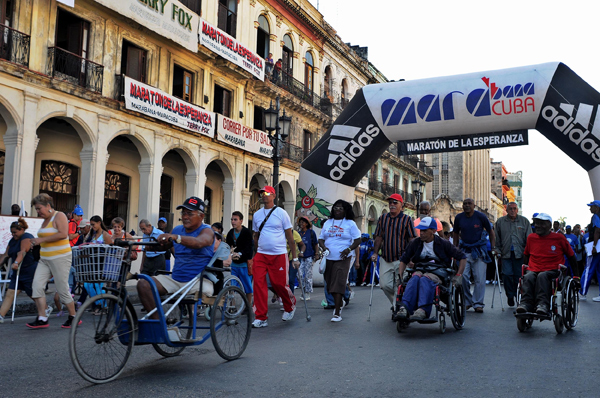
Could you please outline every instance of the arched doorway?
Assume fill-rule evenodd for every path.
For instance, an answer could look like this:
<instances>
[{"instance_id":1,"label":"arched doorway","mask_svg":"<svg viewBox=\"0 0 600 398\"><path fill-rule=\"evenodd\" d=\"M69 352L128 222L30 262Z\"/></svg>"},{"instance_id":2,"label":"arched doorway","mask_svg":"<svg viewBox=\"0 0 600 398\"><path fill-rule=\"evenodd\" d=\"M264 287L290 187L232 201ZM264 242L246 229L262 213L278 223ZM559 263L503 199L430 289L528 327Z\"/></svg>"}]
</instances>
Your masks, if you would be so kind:
<instances>
[{"instance_id":1,"label":"arched doorway","mask_svg":"<svg viewBox=\"0 0 600 398\"><path fill-rule=\"evenodd\" d=\"M360 229L362 233L364 228L363 222L364 224L364 215L362 212L361 206L358 200L353 203L353 210L355 218L355 222L359 229Z\"/></svg>"},{"instance_id":2,"label":"arched doorway","mask_svg":"<svg viewBox=\"0 0 600 398\"><path fill-rule=\"evenodd\" d=\"M368 232L371 237L375 231L379 217L378 216L377 211L374 205L369 206L368 217Z\"/></svg>"},{"instance_id":3,"label":"arched doorway","mask_svg":"<svg viewBox=\"0 0 600 398\"><path fill-rule=\"evenodd\" d=\"M293 57L294 47L291 38L289 34L285 34L283 38L282 59L282 64L283 78L285 79L286 77L290 78L293 77Z\"/></svg>"},{"instance_id":4,"label":"arched doorway","mask_svg":"<svg viewBox=\"0 0 600 398\"><path fill-rule=\"evenodd\" d=\"M253 214L260 209L262 205L258 191L267 184L267 179L261 174L255 174L251 179L249 187L249 191L251 194L249 201L248 212L248 220L246 224L248 228L252 228L252 224Z\"/></svg>"},{"instance_id":5,"label":"arched doorway","mask_svg":"<svg viewBox=\"0 0 600 398\"><path fill-rule=\"evenodd\" d=\"M165 217L167 220L167 229L170 230L179 223L175 213L175 208L179 205L184 202L187 197L194 196L199 196L194 188L196 179L195 167L189 155L181 149L176 148L168 151L162 158L162 168L163 172L161 176L160 185L159 210L159 217Z\"/></svg>"},{"instance_id":6,"label":"arched doorway","mask_svg":"<svg viewBox=\"0 0 600 398\"><path fill-rule=\"evenodd\" d=\"M208 205L205 214L205 223L223 222L224 218L230 216L233 211L233 178L232 173L228 165L223 160L214 160L208 164L206 169L205 200L208 200Z\"/></svg>"}]
</instances>

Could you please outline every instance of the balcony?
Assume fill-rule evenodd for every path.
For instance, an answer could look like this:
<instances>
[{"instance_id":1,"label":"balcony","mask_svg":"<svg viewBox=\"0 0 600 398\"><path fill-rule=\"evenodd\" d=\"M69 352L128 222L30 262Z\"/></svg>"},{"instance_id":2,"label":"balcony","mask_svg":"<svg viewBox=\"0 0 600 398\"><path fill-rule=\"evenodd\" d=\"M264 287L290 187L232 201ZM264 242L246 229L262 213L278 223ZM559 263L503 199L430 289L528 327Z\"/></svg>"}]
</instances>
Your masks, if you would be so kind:
<instances>
[{"instance_id":1,"label":"balcony","mask_svg":"<svg viewBox=\"0 0 600 398\"><path fill-rule=\"evenodd\" d=\"M384 184L383 182L370 179L368 184L370 190L382 193L386 197L387 197L395 193L399 193L403 198L405 203L413 203L414 199L414 195L411 193L403 191L404 190L394 188L394 186L389 184Z\"/></svg>"},{"instance_id":2,"label":"balcony","mask_svg":"<svg viewBox=\"0 0 600 398\"><path fill-rule=\"evenodd\" d=\"M67 81L71 83L84 87L89 90L101 93L103 82L103 66L58 47L49 47L48 52L48 62L47 66L49 75L55 78Z\"/></svg>"},{"instance_id":3,"label":"balcony","mask_svg":"<svg viewBox=\"0 0 600 398\"><path fill-rule=\"evenodd\" d=\"M297 163L302 163L305 157L305 153L304 148L299 147L294 145L287 142L280 143L279 153L281 158L287 159Z\"/></svg>"},{"instance_id":4,"label":"balcony","mask_svg":"<svg viewBox=\"0 0 600 398\"><path fill-rule=\"evenodd\" d=\"M330 116L332 115L331 102L326 98L322 98L292 76L281 71L277 79L275 76L275 72L269 79L271 82L289 92L303 102L323 112Z\"/></svg>"},{"instance_id":5,"label":"balcony","mask_svg":"<svg viewBox=\"0 0 600 398\"><path fill-rule=\"evenodd\" d=\"M0 58L23 66L28 67L30 46L30 36L4 25L0 23Z\"/></svg>"}]
</instances>

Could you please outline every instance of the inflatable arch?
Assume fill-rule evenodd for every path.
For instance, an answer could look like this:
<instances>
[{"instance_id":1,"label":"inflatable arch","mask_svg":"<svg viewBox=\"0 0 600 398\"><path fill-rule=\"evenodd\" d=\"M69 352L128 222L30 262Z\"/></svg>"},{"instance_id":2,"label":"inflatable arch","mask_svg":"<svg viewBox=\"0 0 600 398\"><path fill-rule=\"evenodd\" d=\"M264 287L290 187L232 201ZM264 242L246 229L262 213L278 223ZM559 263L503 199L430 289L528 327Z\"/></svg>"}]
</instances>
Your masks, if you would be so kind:
<instances>
[{"instance_id":1,"label":"inflatable arch","mask_svg":"<svg viewBox=\"0 0 600 398\"><path fill-rule=\"evenodd\" d=\"M355 186L393 141L407 140L532 129L538 130L588 172L595 198L600 198L600 94L565 65L561 63L548 63L531 66L445 77L371 85L360 89L301 165L296 213L308 216L318 228L329 213L331 204L340 197L352 202Z\"/></svg>"}]
</instances>

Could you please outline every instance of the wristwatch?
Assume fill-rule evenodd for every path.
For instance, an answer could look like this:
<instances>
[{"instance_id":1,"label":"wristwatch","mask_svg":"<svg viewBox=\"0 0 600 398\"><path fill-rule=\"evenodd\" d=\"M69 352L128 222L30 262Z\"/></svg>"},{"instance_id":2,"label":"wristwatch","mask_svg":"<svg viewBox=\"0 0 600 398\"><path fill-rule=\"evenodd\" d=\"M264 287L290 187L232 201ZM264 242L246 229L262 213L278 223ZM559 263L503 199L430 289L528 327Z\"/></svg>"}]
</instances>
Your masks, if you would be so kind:
<instances>
[{"instance_id":1,"label":"wristwatch","mask_svg":"<svg viewBox=\"0 0 600 398\"><path fill-rule=\"evenodd\" d=\"M181 244L182 241L181 236L182 235L178 235L176 241L176 243Z\"/></svg>"},{"instance_id":2,"label":"wristwatch","mask_svg":"<svg viewBox=\"0 0 600 398\"><path fill-rule=\"evenodd\" d=\"M299 261L299 258L293 258L293 261Z\"/></svg>"}]
</instances>

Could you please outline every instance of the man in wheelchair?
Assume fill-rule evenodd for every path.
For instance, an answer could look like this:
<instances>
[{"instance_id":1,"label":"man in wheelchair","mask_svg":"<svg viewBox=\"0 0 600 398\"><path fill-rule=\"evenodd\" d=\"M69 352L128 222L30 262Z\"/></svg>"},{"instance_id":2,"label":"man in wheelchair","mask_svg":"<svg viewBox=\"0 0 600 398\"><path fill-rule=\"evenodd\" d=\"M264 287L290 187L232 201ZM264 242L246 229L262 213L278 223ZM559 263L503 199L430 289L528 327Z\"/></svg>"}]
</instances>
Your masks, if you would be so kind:
<instances>
[{"instance_id":1,"label":"man in wheelchair","mask_svg":"<svg viewBox=\"0 0 600 398\"><path fill-rule=\"evenodd\" d=\"M549 309L552 292L552 281L560 276L559 264L564 264L564 256L567 256L571 264L576 264L576 257L569 243L563 234L551 232L552 225L552 219L547 213L539 213L534 217L535 233L529 234L523 256L524 264L529 266L522 280L522 287L520 303L516 310L517 314L530 313L534 311L541 316L550 316ZM577 271L575 266L572 271Z\"/></svg>"},{"instance_id":2,"label":"man in wheelchair","mask_svg":"<svg viewBox=\"0 0 600 398\"><path fill-rule=\"evenodd\" d=\"M415 270L406 285L402 298L402 303L395 317L397 319L406 319L410 316L410 320L422 320L429 317L431 312L436 286L451 276L446 269L451 268L453 259L460 261L458 270L452 278L452 284L461 285L463 272L467 262L467 258L464 252L436 234L437 228L437 221L430 217L424 217L416 227L420 232L420 237L411 241L401 258L399 268L400 281L407 266L411 261L415 266Z\"/></svg>"}]
</instances>

